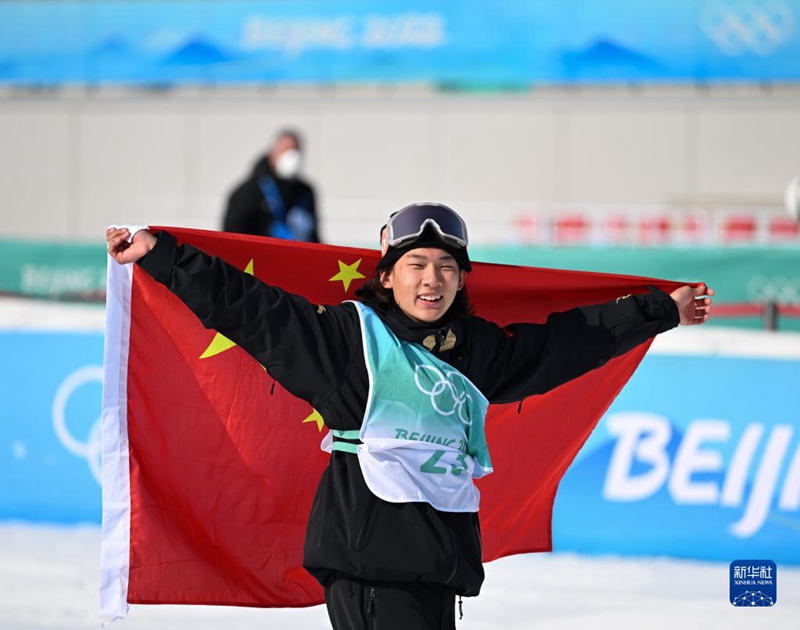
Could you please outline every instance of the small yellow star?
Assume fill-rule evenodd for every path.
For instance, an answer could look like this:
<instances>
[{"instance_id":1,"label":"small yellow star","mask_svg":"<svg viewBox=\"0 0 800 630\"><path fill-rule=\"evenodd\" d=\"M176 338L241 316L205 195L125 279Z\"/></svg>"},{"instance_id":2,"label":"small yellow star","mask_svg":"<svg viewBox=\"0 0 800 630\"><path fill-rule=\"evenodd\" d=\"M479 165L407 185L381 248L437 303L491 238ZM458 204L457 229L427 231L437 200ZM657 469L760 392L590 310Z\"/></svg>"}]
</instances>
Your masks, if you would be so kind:
<instances>
[{"instance_id":1,"label":"small yellow star","mask_svg":"<svg viewBox=\"0 0 800 630\"><path fill-rule=\"evenodd\" d=\"M321 415L317 410L312 408L312 413L301 422L304 423L316 422L319 432L323 430L324 423L323 419Z\"/></svg>"},{"instance_id":2,"label":"small yellow star","mask_svg":"<svg viewBox=\"0 0 800 630\"><path fill-rule=\"evenodd\" d=\"M357 270L362 260L363 259L358 259L355 263L348 265L339 260L339 272L328 280L331 281L342 281L344 285L344 291L348 292L351 282L356 279L362 279L366 277Z\"/></svg>"}]
</instances>

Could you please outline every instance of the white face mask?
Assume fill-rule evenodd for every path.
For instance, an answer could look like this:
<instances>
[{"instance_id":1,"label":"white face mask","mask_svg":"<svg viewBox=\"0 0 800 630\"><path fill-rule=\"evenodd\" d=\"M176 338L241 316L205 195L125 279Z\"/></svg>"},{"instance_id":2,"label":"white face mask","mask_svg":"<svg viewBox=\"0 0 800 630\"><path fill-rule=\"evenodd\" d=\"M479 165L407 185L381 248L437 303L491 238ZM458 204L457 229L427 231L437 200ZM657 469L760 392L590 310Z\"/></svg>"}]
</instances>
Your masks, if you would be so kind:
<instances>
[{"instance_id":1,"label":"white face mask","mask_svg":"<svg viewBox=\"0 0 800 630\"><path fill-rule=\"evenodd\" d=\"M287 179L295 178L299 175L302 165L302 155L297 149L288 149L275 161L275 172L280 178Z\"/></svg>"}]
</instances>

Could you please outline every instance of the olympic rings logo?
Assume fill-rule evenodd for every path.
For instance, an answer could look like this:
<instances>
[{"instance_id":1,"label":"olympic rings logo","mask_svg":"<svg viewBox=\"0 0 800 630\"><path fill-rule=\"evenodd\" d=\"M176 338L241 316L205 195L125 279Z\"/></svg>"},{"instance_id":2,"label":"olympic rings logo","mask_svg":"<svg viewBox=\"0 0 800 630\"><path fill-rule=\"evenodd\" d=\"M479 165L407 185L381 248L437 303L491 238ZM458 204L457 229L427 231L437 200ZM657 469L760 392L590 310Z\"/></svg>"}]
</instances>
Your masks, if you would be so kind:
<instances>
[{"instance_id":1,"label":"olympic rings logo","mask_svg":"<svg viewBox=\"0 0 800 630\"><path fill-rule=\"evenodd\" d=\"M447 417L457 413L459 420L466 426L471 426L471 420L468 416L468 410L465 410L465 403L473 399L465 390L463 384L463 376L455 370L444 373L434 366L425 364L415 366L415 383L420 392L430 397L431 405L437 414ZM421 378L421 373L425 370L432 373L438 379L434 381L430 375ZM457 387L454 379L461 379L461 392ZM430 390L426 386L426 382L431 384ZM443 407L452 406L449 410ZM444 399L439 397L444 394Z\"/></svg>"},{"instance_id":2,"label":"olympic rings logo","mask_svg":"<svg viewBox=\"0 0 800 630\"><path fill-rule=\"evenodd\" d=\"M769 56L782 44L790 40L794 33L795 19L791 7L781 0L766 0L762 2L751 0L716 0L706 3L700 13L700 26L707 36L728 56L739 56L749 51L762 56Z\"/></svg>"},{"instance_id":3,"label":"olympic rings logo","mask_svg":"<svg viewBox=\"0 0 800 630\"><path fill-rule=\"evenodd\" d=\"M751 278L747 286L748 297L751 301L760 303L765 302L776 302L786 304L793 304L800 303L800 276L791 277L783 276L768 277L759 275Z\"/></svg>"},{"instance_id":4,"label":"olympic rings logo","mask_svg":"<svg viewBox=\"0 0 800 630\"><path fill-rule=\"evenodd\" d=\"M53 400L52 411L53 426L57 437L61 443L70 453L87 460L92 474L97 482L101 484L101 442L102 416L98 417L93 424L86 441L82 441L74 436L67 427L66 416L67 402L76 390L88 383L98 381L102 384L103 376L103 369L98 366L87 366L77 370L68 376L60 385Z\"/></svg>"}]
</instances>

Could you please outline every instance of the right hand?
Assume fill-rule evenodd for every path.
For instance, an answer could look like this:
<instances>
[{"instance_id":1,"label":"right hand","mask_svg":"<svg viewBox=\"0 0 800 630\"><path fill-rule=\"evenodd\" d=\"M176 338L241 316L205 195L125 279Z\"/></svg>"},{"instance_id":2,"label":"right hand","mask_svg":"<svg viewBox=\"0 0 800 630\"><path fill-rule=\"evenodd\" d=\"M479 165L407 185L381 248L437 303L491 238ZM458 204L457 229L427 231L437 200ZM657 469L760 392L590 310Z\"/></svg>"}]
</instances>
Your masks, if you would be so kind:
<instances>
[{"instance_id":1,"label":"right hand","mask_svg":"<svg viewBox=\"0 0 800 630\"><path fill-rule=\"evenodd\" d=\"M716 292L704 283L701 283L695 287L688 285L679 288L672 292L671 296L676 303L679 311L681 325L696 325L705 323L709 319L711 308L712 298Z\"/></svg>"},{"instance_id":2,"label":"right hand","mask_svg":"<svg viewBox=\"0 0 800 630\"><path fill-rule=\"evenodd\" d=\"M109 255L119 264L125 264L137 261L154 248L157 240L155 236L147 230L143 229L136 232L131 242L126 241L130 235L130 231L125 227L112 227L107 229L106 234Z\"/></svg>"}]
</instances>

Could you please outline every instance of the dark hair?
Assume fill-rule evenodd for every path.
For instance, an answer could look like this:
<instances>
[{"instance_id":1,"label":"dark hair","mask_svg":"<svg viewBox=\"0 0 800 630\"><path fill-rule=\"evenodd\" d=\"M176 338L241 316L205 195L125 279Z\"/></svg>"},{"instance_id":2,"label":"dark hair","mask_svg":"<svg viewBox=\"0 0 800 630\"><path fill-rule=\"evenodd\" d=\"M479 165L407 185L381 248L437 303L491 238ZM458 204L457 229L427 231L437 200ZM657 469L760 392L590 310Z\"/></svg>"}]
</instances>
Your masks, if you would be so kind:
<instances>
[{"instance_id":1,"label":"dark hair","mask_svg":"<svg viewBox=\"0 0 800 630\"><path fill-rule=\"evenodd\" d=\"M302 138L299 132L292 128L284 128L279 131L276 135L273 142L273 146L279 139L284 138L288 138L292 140L296 144L298 151L302 151Z\"/></svg>"},{"instance_id":2,"label":"dark hair","mask_svg":"<svg viewBox=\"0 0 800 630\"><path fill-rule=\"evenodd\" d=\"M393 270L394 264L376 272L374 276L365 282L355 293L359 301L381 312L386 312L396 304L392 290L383 286L382 281L383 274L389 274ZM474 309L467 292L466 283L457 293L453 303L443 317L446 321L450 321L467 317L474 313Z\"/></svg>"}]
</instances>

